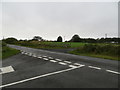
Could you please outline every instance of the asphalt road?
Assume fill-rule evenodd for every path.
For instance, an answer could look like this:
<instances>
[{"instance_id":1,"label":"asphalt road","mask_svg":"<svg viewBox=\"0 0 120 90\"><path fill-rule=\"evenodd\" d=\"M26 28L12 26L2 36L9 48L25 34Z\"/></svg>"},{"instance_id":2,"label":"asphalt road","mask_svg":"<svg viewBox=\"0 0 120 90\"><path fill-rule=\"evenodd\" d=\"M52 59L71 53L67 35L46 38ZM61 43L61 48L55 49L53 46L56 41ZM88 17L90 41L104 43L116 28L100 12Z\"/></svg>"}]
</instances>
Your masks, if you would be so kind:
<instances>
[{"instance_id":1,"label":"asphalt road","mask_svg":"<svg viewBox=\"0 0 120 90\"><path fill-rule=\"evenodd\" d=\"M3 60L2 64L2 68L3 67L11 66L14 70L14 71L2 74L2 84L0 87L1 88L118 88L119 80L118 80L120 73L119 69L118 68L118 61L104 59L81 56L64 53L50 51L37 49L30 48L12 45L9 45L10 47L15 48L21 50L21 53L17 55L11 57L7 59Z\"/></svg>"}]
</instances>

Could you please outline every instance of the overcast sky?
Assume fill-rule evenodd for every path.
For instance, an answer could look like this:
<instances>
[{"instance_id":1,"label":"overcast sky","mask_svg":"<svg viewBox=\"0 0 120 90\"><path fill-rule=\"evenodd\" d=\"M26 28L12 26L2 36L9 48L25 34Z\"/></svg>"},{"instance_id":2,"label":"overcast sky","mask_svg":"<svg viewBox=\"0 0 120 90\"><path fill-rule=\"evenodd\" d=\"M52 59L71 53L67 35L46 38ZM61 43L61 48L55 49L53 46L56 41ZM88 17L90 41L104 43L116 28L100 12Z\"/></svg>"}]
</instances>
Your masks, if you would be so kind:
<instances>
[{"instance_id":1,"label":"overcast sky","mask_svg":"<svg viewBox=\"0 0 120 90\"><path fill-rule=\"evenodd\" d=\"M14 37L18 39L30 39L37 35L43 37L43 39L52 40L56 40L59 35L63 37L65 36L65 40L70 40L71 38L74 34L78 34L81 38L98 38L105 37L105 33L107 33L108 37L117 37L118 35L118 3L116 2L3 2L2 5L2 34L5 38L10 37Z\"/></svg>"}]
</instances>

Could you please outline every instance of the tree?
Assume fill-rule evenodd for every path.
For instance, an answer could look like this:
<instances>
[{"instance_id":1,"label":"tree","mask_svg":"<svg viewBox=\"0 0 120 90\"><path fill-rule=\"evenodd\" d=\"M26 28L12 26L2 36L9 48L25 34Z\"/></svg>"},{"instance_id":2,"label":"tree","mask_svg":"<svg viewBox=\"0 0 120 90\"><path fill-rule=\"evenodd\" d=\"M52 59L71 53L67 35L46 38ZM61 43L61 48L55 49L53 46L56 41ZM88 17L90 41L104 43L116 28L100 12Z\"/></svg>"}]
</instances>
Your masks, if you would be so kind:
<instances>
[{"instance_id":1,"label":"tree","mask_svg":"<svg viewBox=\"0 0 120 90\"><path fill-rule=\"evenodd\" d=\"M78 36L80 35L74 35L70 41L71 42L80 42L81 40L82 39Z\"/></svg>"},{"instance_id":2,"label":"tree","mask_svg":"<svg viewBox=\"0 0 120 90\"><path fill-rule=\"evenodd\" d=\"M4 39L3 41L9 44L14 44L18 42L19 41L15 38L11 37L11 38Z\"/></svg>"},{"instance_id":3,"label":"tree","mask_svg":"<svg viewBox=\"0 0 120 90\"><path fill-rule=\"evenodd\" d=\"M39 41L43 41L42 37L38 36L34 36L32 40Z\"/></svg>"},{"instance_id":4,"label":"tree","mask_svg":"<svg viewBox=\"0 0 120 90\"><path fill-rule=\"evenodd\" d=\"M62 42L62 37L60 35L57 39L57 42Z\"/></svg>"}]
</instances>

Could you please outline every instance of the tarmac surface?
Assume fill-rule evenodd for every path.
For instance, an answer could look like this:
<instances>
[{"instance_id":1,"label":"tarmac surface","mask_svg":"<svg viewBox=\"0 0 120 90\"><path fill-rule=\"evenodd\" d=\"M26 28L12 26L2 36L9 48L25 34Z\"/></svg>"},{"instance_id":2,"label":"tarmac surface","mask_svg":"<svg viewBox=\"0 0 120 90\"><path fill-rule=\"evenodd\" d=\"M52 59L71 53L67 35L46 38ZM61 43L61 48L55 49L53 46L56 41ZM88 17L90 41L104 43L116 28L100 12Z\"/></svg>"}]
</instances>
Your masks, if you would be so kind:
<instances>
[{"instance_id":1,"label":"tarmac surface","mask_svg":"<svg viewBox=\"0 0 120 90\"><path fill-rule=\"evenodd\" d=\"M119 80L118 80L120 73L119 69L118 68L118 61L104 59L88 57L86 56L81 56L70 54L52 51L37 49L13 45L9 45L10 47L15 48L21 50L21 53L17 55L13 56L2 61L2 65L1 72L5 72L0 74L2 74L2 84L0 87L1 88L118 88Z\"/></svg>"}]
</instances>

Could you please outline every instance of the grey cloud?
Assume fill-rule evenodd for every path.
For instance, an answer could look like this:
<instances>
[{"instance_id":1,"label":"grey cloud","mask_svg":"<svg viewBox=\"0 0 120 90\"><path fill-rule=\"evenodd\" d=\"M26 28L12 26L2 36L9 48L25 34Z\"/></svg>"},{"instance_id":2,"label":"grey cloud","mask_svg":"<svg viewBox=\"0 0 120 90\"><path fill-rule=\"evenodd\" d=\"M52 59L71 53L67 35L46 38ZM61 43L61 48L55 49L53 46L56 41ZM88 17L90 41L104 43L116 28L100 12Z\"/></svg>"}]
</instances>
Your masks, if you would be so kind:
<instances>
[{"instance_id":1,"label":"grey cloud","mask_svg":"<svg viewBox=\"0 0 120 90\"><path fill-rule=\"evenodd\" d=\"M3 35L6 37L13 36L19 39L22 38L26 38L30 39L31 38L35 35L39 35L46 39L50 39L55 40L59 35L66 36L67 41L68 40L75 34L79 34L81 38L82 37L88 37L97 38L104 37L105 33L108 33L108 36L112 37L117 36L118 28L117 23L118 17L117 3L113 2L83 2L59 2L55 3L51 2L38 2L40 3L35 2L29 3L23 2L19 3L11 2L12 3L7 2L5 3L4 1L3 6L2 14L3 16Z\"/></svg>"}]
</instances>

